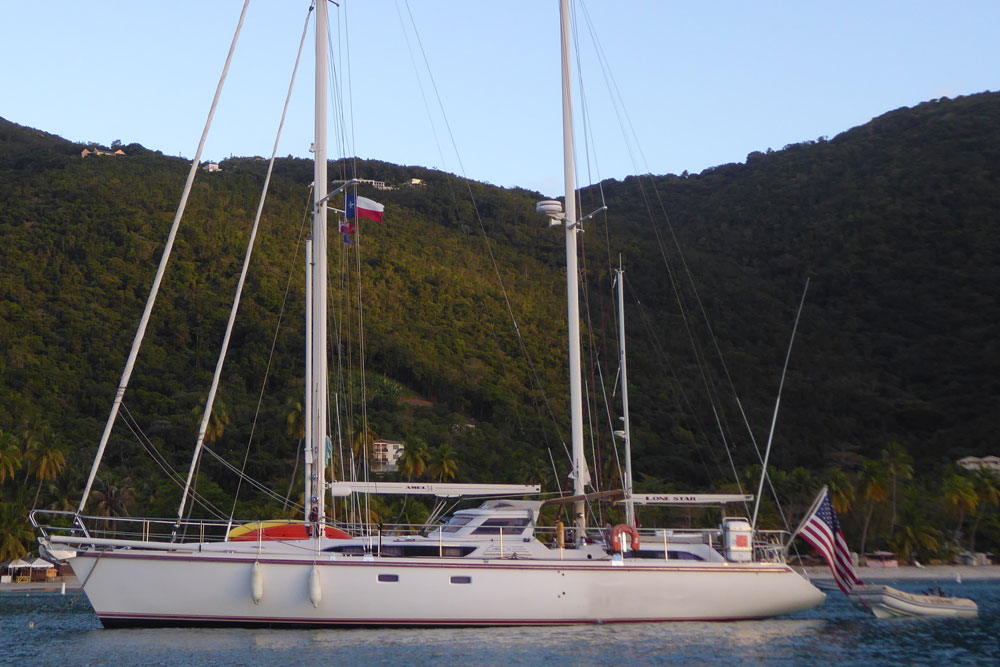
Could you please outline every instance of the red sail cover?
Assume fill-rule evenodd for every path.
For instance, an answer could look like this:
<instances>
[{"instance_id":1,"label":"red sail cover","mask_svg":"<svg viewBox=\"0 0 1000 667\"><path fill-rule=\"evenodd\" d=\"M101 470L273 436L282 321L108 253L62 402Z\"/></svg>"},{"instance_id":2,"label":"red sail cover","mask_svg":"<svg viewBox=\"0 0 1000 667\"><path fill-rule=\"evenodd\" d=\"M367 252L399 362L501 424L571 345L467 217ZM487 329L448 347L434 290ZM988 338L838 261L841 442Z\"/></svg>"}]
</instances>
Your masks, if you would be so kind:
<instances>
[{"instance_id":1,"label":"red sail cover","mask_svg":"<svg viewBox=\"0 0 1000 667\"><path fill-rule=\"evenodd\" d=\"M229 541L288 541L309 539L306 525L302 523L289 523L271 524L265 523L263 524L252 524L240 528L250 530L245 532L239 529L234 529L229 537ZM350 535L334 527L326 526L326 537L332 539L350 539Z\"/></svg>"}]
</instances>

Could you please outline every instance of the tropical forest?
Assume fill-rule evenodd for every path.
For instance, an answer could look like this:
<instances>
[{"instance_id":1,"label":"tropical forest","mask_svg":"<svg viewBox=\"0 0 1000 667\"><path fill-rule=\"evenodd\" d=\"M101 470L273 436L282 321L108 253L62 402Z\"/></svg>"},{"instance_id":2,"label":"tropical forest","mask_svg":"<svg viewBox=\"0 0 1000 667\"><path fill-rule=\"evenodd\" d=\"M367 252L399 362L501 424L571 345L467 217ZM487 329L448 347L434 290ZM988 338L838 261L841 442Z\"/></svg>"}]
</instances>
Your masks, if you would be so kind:
<instances>
[{"instance_id":1,"label":"tropical forest","mask_svg":"<svg viewBox=\"0 0 1000 667\"><path fill-rule=\"evenodd\" d=\"M841 134L749 154L744 163L721 165L696 174L640 175L588 185L579 192L584 232L579 234L585 435L593 491L622 489L624 462L616 271L622 268L632 459L637 493L757 493L766 456L760 525L792 531L826 485L852 551L890 550L907 560L951 562L960 553L1000 550L1000 473L958 461L1000 454L1000 93L985 93L897 109ZM564 234L534 211L542 193L478 182L422 167L351 158L330 163L331 179L361 179L357 193L385 205L384 220L330 229L330 263L331 479L537 483L549 497L571 492ZM0 120L0 562L35 552L31 510L77 511L191 163L142 145L80 143ZM84 512L98 517L176 516L269 162L249 155L222 161L217 171L199 170L140 352ZM199 464L192 517L303 518L305 251L311 205L312 162L291 157L276 160ZM421 524L432 510L428 500L372 498L367 520ZM638 523L666 517L711 525L719 510L639 508ZM398 466L373 467L377 442L404 443ZM616 523L623 509L613 504L594 509L601 523ZM356 519L349 507L334 504L330 520Z\"/></svg>"}]
</instances>

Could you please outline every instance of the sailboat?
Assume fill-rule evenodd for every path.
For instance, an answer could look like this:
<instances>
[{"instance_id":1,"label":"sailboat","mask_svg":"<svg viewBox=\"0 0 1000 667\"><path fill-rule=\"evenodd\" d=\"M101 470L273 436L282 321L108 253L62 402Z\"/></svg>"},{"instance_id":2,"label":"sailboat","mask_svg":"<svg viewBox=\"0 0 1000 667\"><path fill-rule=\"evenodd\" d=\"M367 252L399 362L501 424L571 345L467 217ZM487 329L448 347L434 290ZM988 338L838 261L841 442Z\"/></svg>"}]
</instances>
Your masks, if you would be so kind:
<instances>
[{"instance_id":1,"label":"sailboat","mask_svg":"<svg viewBox=\"0 0 1000 667\"><path fill-rule=\"evenodd\" d=\"M431 483L328 482L323 475L330 418L327 414L326 248L327 202L338 191L328 192L326 140L328 2L315 4L316 118L312 241L307 252L307 429L311 466L307 484L306 536L270 535L262 524L243 531L237 540L227 522L185 521L182 507L175 521L127 519L131 533L99 531L110 519L84 516L86 493L68 528L44 519L58 513L37 511L31 516L47 553L76 552L70 561L104 627L173 625L308 626L484 626L756 619L799 612L819 605L826 597L783 561L780 540L767 540L742 517L729 517L712 530L637 529L632 510L635 504L716 505L745 501L747 496L652 494L632 494L630 474L623 490L597 495L627 503L628 522L609 531L588 523L587 463L584 456L576 236L582 222L577 218L570 59L571 45L569 0L559 0L563 94L565 207L558 201L541 201L536 210L565 231L566 243L572 438L573 495L554 500L524 499L541 491L536 485L470 485ZM420 534L369 528L330 533L325 505L328 494L393 493L429 494L443 500L465 495L489 498L477 508L461 509ZM540 527L540 511L547 501L571 506L572 526ZM112 414L123 396L139 339L137 335ZM112 413L87 485L88 493L111 427Z\"/></svg>"}]
</instances>

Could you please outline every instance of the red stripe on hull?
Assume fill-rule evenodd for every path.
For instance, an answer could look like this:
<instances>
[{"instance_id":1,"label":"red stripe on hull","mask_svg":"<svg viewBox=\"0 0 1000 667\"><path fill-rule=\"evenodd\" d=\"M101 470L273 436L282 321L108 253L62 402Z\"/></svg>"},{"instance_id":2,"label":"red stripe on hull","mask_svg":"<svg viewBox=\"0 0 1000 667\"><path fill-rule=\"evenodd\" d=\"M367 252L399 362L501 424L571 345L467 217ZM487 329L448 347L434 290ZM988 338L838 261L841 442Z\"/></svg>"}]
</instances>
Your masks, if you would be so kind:
<instances>
[{"instance_id":1,"label":"red stripe on hull","mask_svg":"<svg viewBox=\"0 0 1000 667\"><path fill-rule=\"evenodd\" d=\"M400 619L396 620L370 619L345 620L341 619L319 620L302 618L286 619L244 617L206 617L165 615L149 616L134 616L123 614L106 613L98 616L105 628L140 627L258 627L307 628L375 628L379 627L418 628L524 626L547 626L694 622L732 622L752 619L750 617L677 619L673 618L646 618L613 620L583 619L546 620L541 619L503 620L434 619L428 620Z\"/></svg>"}]
</instances>

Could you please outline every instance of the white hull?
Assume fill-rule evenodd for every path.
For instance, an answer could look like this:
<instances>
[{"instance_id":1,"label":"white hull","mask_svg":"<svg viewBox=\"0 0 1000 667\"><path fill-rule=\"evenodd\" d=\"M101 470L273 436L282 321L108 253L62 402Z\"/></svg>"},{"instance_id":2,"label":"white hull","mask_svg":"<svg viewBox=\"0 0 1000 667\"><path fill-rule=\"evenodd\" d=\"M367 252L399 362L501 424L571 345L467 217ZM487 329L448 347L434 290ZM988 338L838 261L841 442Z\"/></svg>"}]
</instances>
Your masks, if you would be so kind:
<instances>
[{"instance_id":1,"label":"white hull","mask_svg":"<svg viewBox=\"0 0 1000 667\"><path fill-rule=\"evenodd\" d=\"M816 607L826 596L785 565L773 564L668 564L648 561L541 561L347 557L322 554L315 562L311 553L262 555L252 553L187 553L116 550L100 553L83 552L71 561L95 610L105 626L130 625L384 625L409 626L515 625L753 619L781 615ZM253 582L253 563L260 562L260 578ZM259 603L254 603L254 583L258 584Z\"/></svg>"},{"instance_id":2,"label":"white hull","mask_svg":"<svg viewBox=\"0 0 1000 667\"><path fill-rule=\"evenodd\" d=\"M943 597L938 595L923 595L904 592L888 586L856 586L849 596L852 601L868 609L879 619L918 617L953 617L970 618L978 615L978 608L975 602L964 598Z\"/></svg>"}]
</instances>

